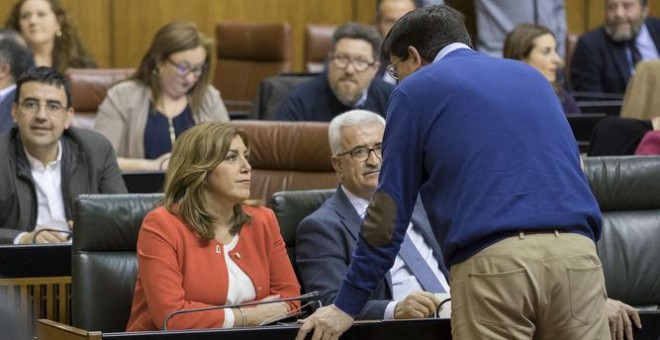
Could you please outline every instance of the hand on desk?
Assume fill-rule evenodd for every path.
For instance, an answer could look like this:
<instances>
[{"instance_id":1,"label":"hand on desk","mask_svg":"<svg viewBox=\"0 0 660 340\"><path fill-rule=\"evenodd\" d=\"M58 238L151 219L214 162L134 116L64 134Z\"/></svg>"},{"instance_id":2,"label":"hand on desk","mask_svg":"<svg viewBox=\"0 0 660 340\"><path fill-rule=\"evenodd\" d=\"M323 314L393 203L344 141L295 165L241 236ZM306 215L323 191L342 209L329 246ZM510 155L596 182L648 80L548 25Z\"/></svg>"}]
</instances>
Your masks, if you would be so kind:
<instances>
[{"instance_id":1,"label":"hand on desk","mask_svg":"<svg viewBox=\"0 0 660 340\"><path fill-rule=\"evenodd\" d=\"M295 340L304 340L306 336L309 332L314 331L313 333L312 340L331 340L338 339L345 331L349 329L353 322L353 318L349 315L342 311L333 304L325 307L320 308L314 313L306 319L299 321L303 323Z\"/></svg>"},{"instance_id":2,"label":"hand on desk","mask_svg":"<svg viewBox=\"0 0 660 340\"><path fill-rule=\"evenodd\" d=\"M32 244L61 243L68 242L70 236L67 234L55 231L39 231L42 229L38 229L31 232L27 232L20 237L19 244Z\"/></svg>"},{"instance_id":3,"label":"hand on desk","mask_svg":"<svg viewBox=\"0 0 660 340\"><path fill-rule=\"evenodd\" d=\"M608 298L606 304L607 314L612 340L622 340L626 339L633 340L633 333L631 318L637 328L642 328L639 315L636 309L620 301Z\"/></svg>"},{"instance_id":4,"label":"hand on desk","mask_svg":"<svg viewBox=\"0 0 660 340\"><path fill-rule=\"evenodd\" d=\"M425 318L433 315L441 301L432 293L422 291L418 291L409 294L406 298L398 302L394 310L394 319Z\"/></svg>"}]
</instances>

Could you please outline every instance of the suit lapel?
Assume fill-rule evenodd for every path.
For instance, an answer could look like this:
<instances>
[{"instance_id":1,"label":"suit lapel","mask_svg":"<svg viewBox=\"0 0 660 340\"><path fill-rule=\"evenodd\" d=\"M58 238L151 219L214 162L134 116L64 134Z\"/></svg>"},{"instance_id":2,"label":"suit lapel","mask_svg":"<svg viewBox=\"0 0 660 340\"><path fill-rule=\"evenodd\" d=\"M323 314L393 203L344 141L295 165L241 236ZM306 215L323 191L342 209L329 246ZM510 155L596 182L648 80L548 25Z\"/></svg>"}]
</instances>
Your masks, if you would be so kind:
<instances>
[{"instance_id":1,"label":"suit lapel","mask_svg":"<svg viewBox=\"0 0 660 340\"><path fill-rule=\"evenodd\" d=\"M341 187L337 187L336 193L334 197L335 201L335 210L339 217L343 226L347 229L355 241L357 241L362 221L347 197L344 193Z\"/></svg>"},{"instance_id":2,"label":"suit lapel","mask_svg":"<svg viewBox=\"0 0 660 340\"><path fill-rule=\"evenodd\" d=\"M630 68L626 52L627 48L622 44L618 43L614 43L610 53L611 53L617 69L622 76L625 80L627 82L631 75Z\"/></svg>"},{"instance_id":3,"label":"suit lapel","mask_svg":"<svg viewBox=\"0 0 660 340\"><path fill-rule=\"evenodd\" d=\"M348 231L356 243L357 242L360 231L362 220L348 198L339 185L334 196L335 210L342 224ZM391 273L388 271L385 276L387 295L390 299L393 295L392 288Z\"/></svg>"}]
</instances>

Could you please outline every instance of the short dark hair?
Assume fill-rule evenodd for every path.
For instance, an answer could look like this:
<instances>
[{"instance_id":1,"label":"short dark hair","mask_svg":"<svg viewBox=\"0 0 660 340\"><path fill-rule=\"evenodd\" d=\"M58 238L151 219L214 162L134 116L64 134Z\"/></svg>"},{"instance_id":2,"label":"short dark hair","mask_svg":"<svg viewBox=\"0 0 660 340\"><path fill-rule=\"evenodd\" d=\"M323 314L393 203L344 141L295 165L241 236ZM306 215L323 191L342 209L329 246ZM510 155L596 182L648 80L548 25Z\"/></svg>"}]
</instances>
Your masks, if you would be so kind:
<instances>
[{"instance_id":1,"label":"short dark hair","mask_svg":"<svg viewBox=\"0 0 660 340\"><path fill-rule=\"evenodd\" d=\"M354 22L349 22L337 28L334 33L332 38L331 51L334 52L338 41L345 38L363 40L367 42L371 45L374 59L378 60L378 51L380 50L382 39L379 33L374 27Z\"/></svg>"},{"instance_id":2,"label":"short dark hair","mask_svg":"<svg viewBox=\"0 0 660 340\"><path fill-rule=\"evenodd\" d=\"M0 63L5 63L9 65L10 70L14 83L19 78L21 74L27 70L32 64L32 55L28 48L24 46L17 41L11 38L0 39Z\"/></svg>"},{"instance_id":3,"label":"short dark hair","mask_svg":"<svg viewBox=\"0 0 660 340\"><path fill-rule=\"evenodd\" d=\"M446 5L433 5L417 9L408 13L398 20L385 38L381 52L383 60L389 61L390 54L399 57L406 57L408 46L413 46L418 50L422 58L427 61L432 61L441 49L452 43L457 42L472 46L470 37L464 22L464 17L461 13Z\"/></svg>"},{"instance_id":4,"label":"short dark hair","mask_svg":"<svg viewBox=\"0 0 660 340\"><path fill-rule=\"evenodd\" d=\"M41 66L40 67L30 68L19 77L16 84L16 92L14 102L18 105L22 84L29 82L36 82L54 86L60 88L64 88L66 95L67 102L66 105L66 109L71 108L72 103L71 98L71 87L69 79L54 69L49 67Z\"/></svg>"}]
</instances>

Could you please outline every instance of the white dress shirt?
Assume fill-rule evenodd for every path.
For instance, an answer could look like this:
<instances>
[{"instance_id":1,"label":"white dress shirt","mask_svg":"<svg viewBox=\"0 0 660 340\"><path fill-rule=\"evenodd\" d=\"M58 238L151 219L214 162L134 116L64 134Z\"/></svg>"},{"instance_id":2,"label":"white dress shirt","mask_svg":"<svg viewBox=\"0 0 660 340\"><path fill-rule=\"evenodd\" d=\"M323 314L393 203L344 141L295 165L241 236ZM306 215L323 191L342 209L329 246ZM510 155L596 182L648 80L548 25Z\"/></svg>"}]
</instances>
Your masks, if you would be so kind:
<instances>
[{"instance_id":1,"label":"white dress shirt","mask_svg":"<svg viewBox=\"0 0 660 340\"><path fill-rule=\"evenodd\" d=\"M386 320L394 318L394 310L397 303L414 291L423 291L422 287L420 283L407 266L401 257L397 255L393 266L390 270L392 285L392 289L393 301L387 305L384 316ZM406 233L422 256L424 258L446 292L450 293L450 288L444 275L440 270L438 262L433 255L433 251L425 241L422 235L415 230L410 222ZM353 194L342 185L342 189L360 217L364 218L369 203L370 202Z\"/></svg>"},{"instance_id":2,"label":"white dress shirt","mask_svg":"<svg viewBox=\"0 0 660 340\"><path fill-rule=\"evenodd\" d=\"M216 253L222 254L224 256L228 271L228 290L226 304L236 304L254 300L256 296L256 292L252 282L245 272L241 270L239 266L232 259L229 254L235 247L239 239L239 235L235 235L231 241L226 245L216 247ZM225 317L223 325L223 328L231 328L236 324L231 309L225 309ZM240 256L237 252L236 256Z\"/></svg>"},{"instance_id":3,"label":"white dress shirt","mask_svg":"<svg viewBox=\"0 0 660 340\"><path fill-rule=\"evenodd\" d=\"M38 230L46 228L66 231L70 230L66 219L64 203L61 186L61 169L62 147L61 142L58 142L58 153L55 161L48 164L44 164L34 157L30 155L26 149L24 150L31 168L31 173L34 183L37 199L37 222L34 230ZM19 234L14 240L14 244L17 244L21 237L26 233Z\"/></svg>"}]
</instances>

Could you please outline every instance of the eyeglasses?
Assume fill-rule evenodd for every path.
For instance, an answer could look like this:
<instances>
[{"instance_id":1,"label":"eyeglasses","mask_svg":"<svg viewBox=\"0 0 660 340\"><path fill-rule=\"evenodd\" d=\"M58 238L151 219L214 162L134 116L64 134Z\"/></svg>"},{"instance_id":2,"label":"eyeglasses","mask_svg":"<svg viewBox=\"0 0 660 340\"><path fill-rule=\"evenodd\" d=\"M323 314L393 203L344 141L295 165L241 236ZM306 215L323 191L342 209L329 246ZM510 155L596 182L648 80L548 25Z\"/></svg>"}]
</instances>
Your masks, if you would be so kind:
<instances>
[{"instance_id":1,"label":"eyeglasses","mask_svg":"<svg viewBox=\"0 0 660 340\"><path fill-rule=\"evenodd\" d=\"M399 75L397 70L394 65L400 61L405 60L407 57L407 55L405 56L398 58L393 62L389 64L386 68L387 73L394 79L397 80L399 80Z\"/></svg>"},{"instance_id":2,"label":"eyeglasses","mask_svg":"<svg viewBox=\"0 0 660 340\"><path fill-rule=\"evenodd\" d=\"M354 68L357 72L363 72L376 63L375 61L369 62L364 60L358 59L352 59L351 57L340 55L331 55L330 58L333 61L334 65L341 69L346 69L349 64L353 64Z\"/></svg>"},{"instance_id":3,"label":"eyeglasses","mask_svg":"<svg viewBox=\"0 0 660 340\"><path fill-rule=\"evenodd\" d=\"M23 112L30 114L36 114L41 108L42 104L35 100L26 100L19 104ZM48 102L44 104L47 114L52 115L57 115L64 111L65 107L57 102Z\"/></svg>"},{"instance_id":4,"label":"eyeglasses","mask_svg":"<svg viewBox=\"0 0 660 340\"><path fill-rule=\"evenodd\" d=\"M378 160L382 160L382 144L378 144L370 148L363 146L359 146L345 152L337 154L337 156L343 156L349 154L353 160L358 161L363 161L367 160L372 151Z\"/></svg>"},{"instance_id":5,"label":"eyeglasses","mask_svg":"<svg viewBox=\"0 0 660 340\"><path fill-rule=\"evenodd\" d=\"M177 63L173 62L168 56L166 59L175 69L177 73L181 76L185 76L191 73L196 76L199 77L208 67L206 63L195 67L191 67L187 62Z\"/></svg>"}]
</instances>

